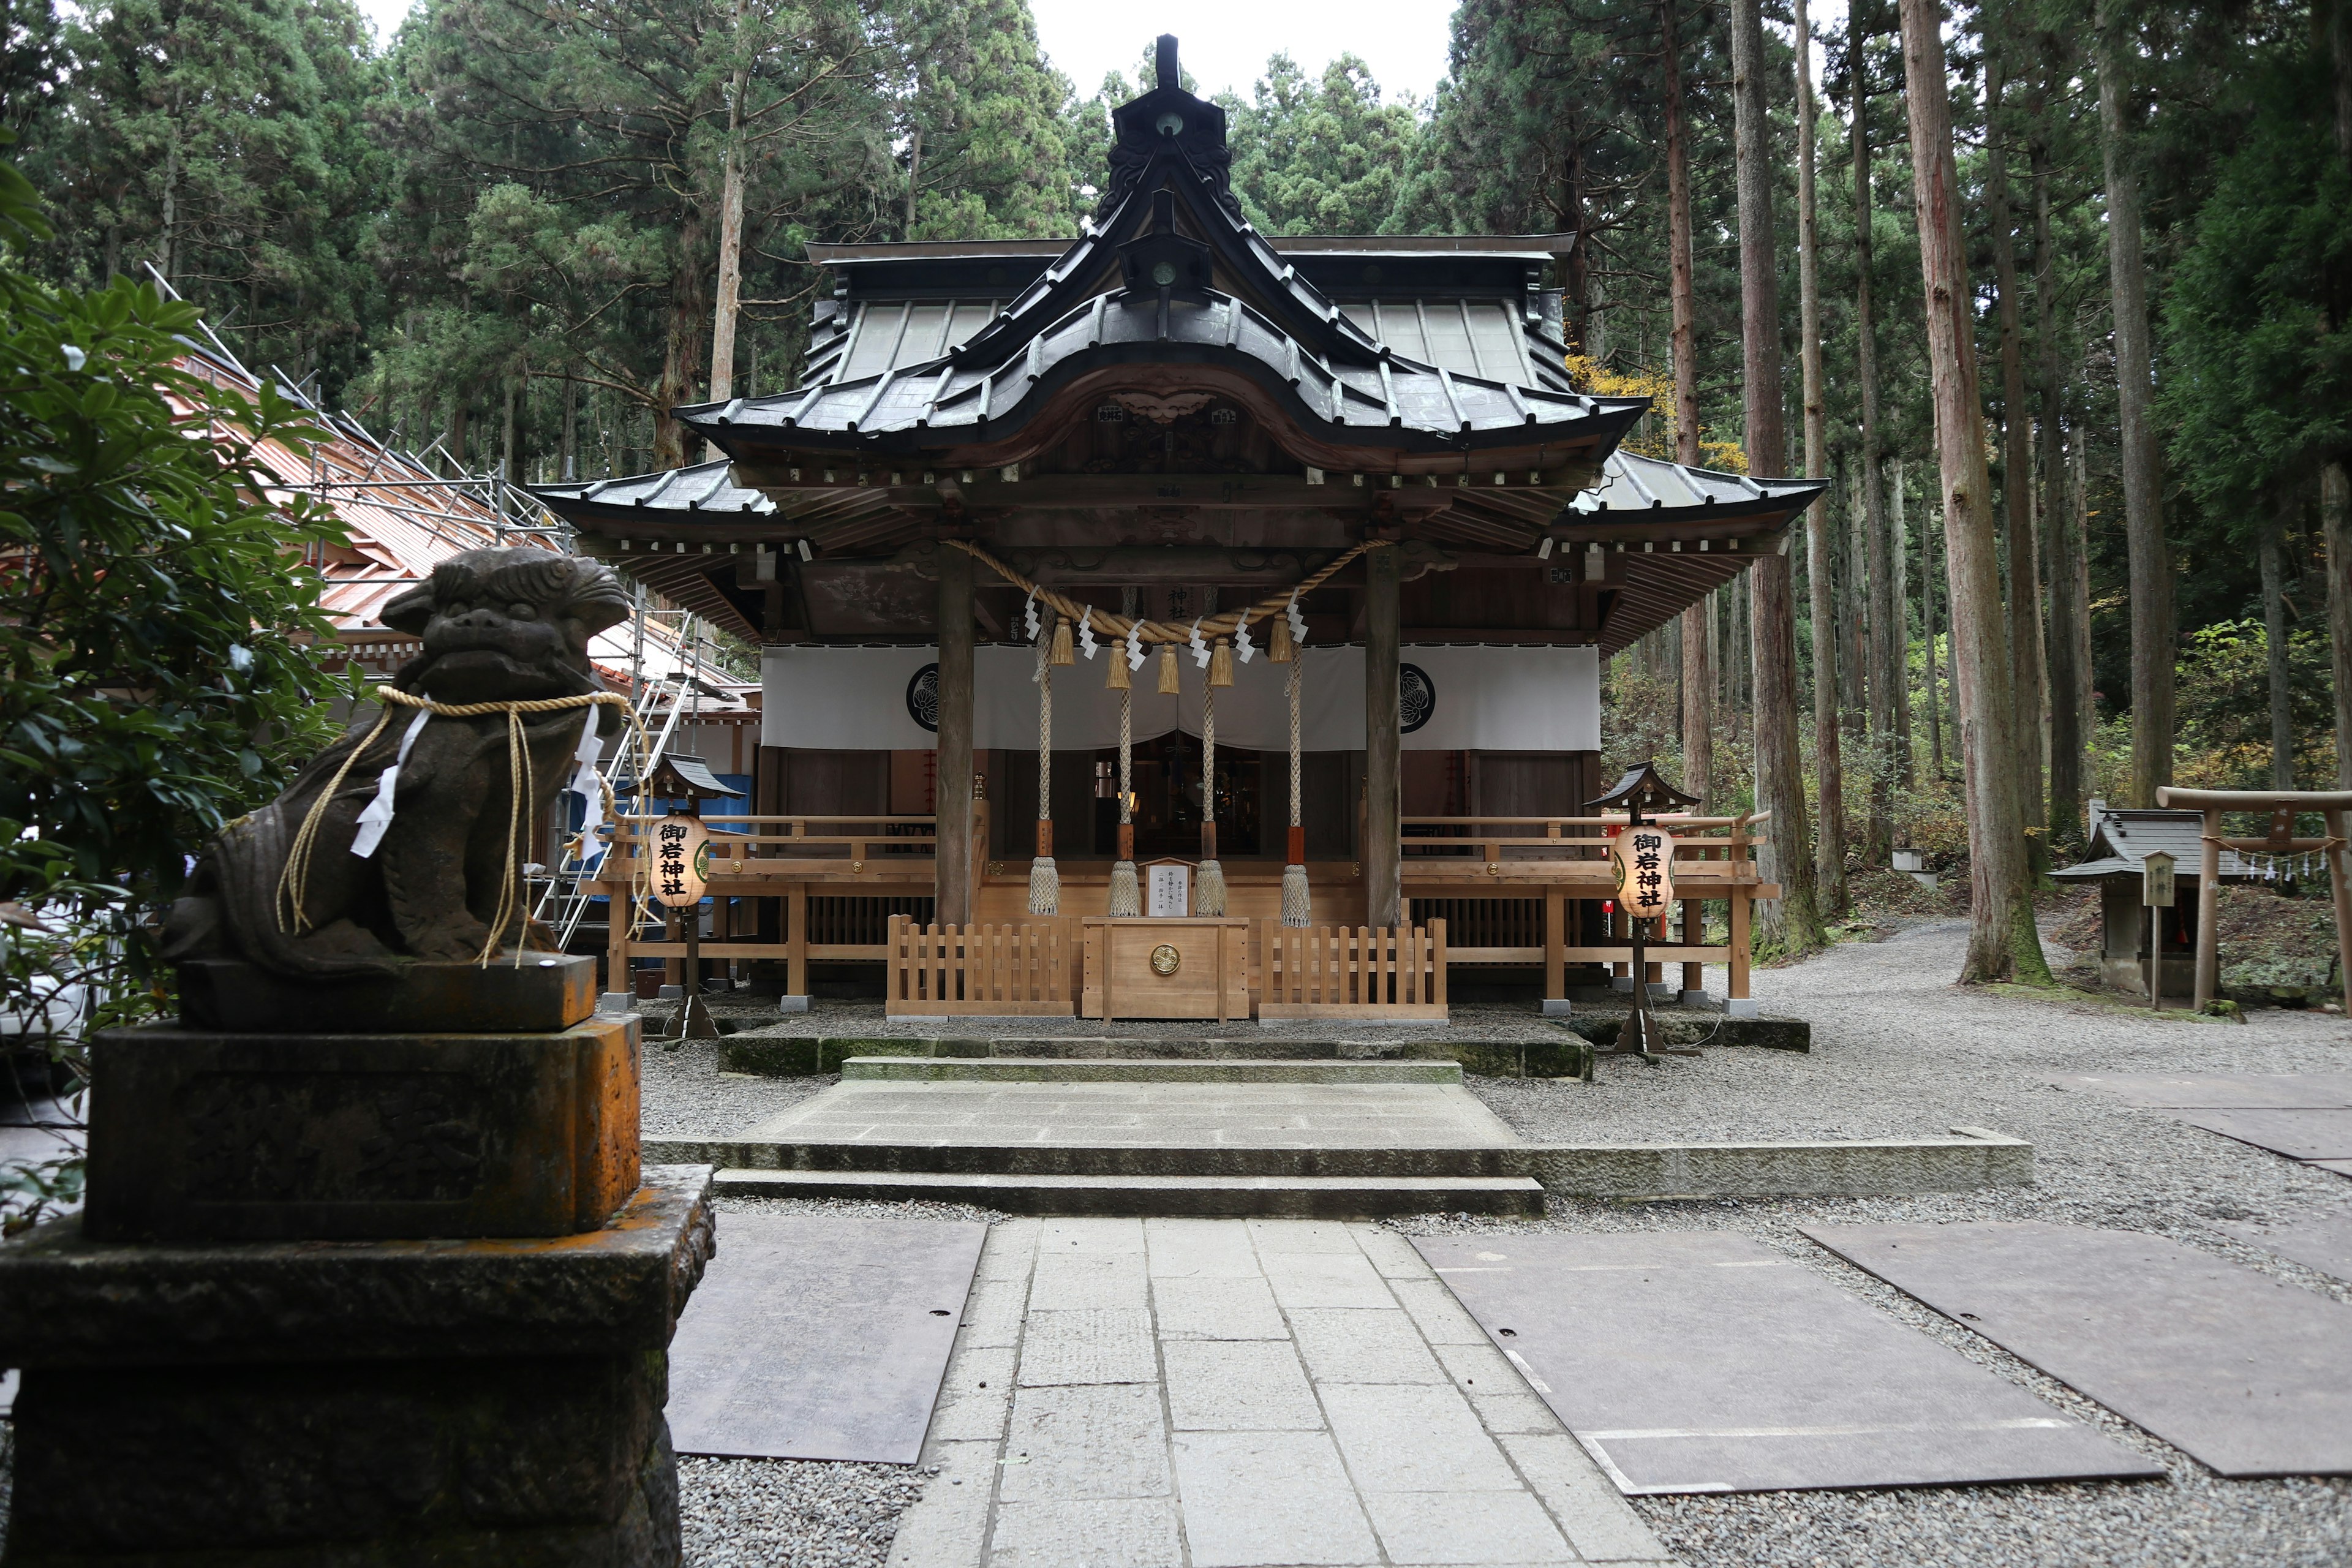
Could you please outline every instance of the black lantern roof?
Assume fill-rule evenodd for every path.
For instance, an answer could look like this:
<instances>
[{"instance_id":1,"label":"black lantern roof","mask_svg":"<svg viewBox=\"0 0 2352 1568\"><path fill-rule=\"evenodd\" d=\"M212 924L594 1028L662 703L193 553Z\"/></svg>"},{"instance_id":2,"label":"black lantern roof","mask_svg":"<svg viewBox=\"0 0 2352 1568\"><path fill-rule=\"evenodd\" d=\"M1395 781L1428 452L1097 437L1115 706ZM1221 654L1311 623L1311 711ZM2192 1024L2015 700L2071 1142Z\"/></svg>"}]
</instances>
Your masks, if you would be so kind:
<instances>
[{"instance_id":1,"label":"black lantern roof","mask_svg":"<svg viewBox=\"0 0 2352 1568\"><path fill-rule=\"evenodd\" d=\"M1627 771L1607 792L1587 803L1589 806L1606 810L1622 808L1637 816L1642 813L1689 808L1700 805L1699 798L1685 794L1667 782L1658 773L1653 762L1646 762Z\"/></svg>"}]
</instances>

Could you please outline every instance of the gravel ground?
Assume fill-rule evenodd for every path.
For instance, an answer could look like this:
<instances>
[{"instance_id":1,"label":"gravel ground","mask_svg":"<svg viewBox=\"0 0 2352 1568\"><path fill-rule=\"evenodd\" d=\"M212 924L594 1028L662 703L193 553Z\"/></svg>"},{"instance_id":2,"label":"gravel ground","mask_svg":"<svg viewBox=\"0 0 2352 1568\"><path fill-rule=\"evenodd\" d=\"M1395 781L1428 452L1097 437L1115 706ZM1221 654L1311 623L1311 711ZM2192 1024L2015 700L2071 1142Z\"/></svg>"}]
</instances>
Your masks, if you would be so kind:
<instances>
[{"instance_id":1,"label":"gravel ground","mask_svg":"<svg viewBox=\"0 0 2352 1568\"><path fill-rule=\"evenodd\" d=\"M839 1081L838 1075L779 1079L720 1073L717 1040L652 1041L645 1043L641 1080L641 1133L652 1137L716 1136L736 1132L793 1106Z\"/></svg>"},{"instance_id":2,"label":"gravel ground","mask_svg":"<svg viewBox=\"0 0 2352 1568\"><path fill-rule=\"evenodd\" d=\"M901 1514L919 1497L930 1470L893 1465L781 1460L688 1458L678 1460L685 1563L690 1568L880 1568L886 1563Z\"/></svg>"},{"instance_id":3,"label":"gravel ground","mask_svg":"<svg viewBox=\"0 0 2352 1568\"><path fill-rule=\"evenodd\" d=\"M2111 1563L2339 1565L2352 1561L2352 1481L2229 1481L1798 1235L1799 1224L2032 1218L2159 1234L2350 1304L2352 1287L2257 1250L2219 1228L2218 1221L2284 1220L2352 1209L2352 1181L2043 1079L2060 1072L2286 1072L2352 1067L2352 1025L2337 1015L2262 1011L2247 1026L2143 1017L2095 1005L1956 990L1966 926L1940 921L1758 977L1766 1010L1815 1024L1812 1055L1725 1050L1654 1066L1604 1058L1596 1083L1473 1079L1474 1090L1527 1136L1567 1140L1792 1138L1937 1133L1960 1123L2030 1138L2038 1147L2036 1187L1911 1198L1622 1204L1557 1201L1540 1223L1429 1218L1399 1222L1407 1232L1544 1229L1587 1231L1680 1228L1739 1230L1778 1247L1860 1297L2168 1467L2168 1482L1643 1498L1634 1505L1692 1568L1893 1563L2107 1568Z\"/></svg>"}]
</instances>

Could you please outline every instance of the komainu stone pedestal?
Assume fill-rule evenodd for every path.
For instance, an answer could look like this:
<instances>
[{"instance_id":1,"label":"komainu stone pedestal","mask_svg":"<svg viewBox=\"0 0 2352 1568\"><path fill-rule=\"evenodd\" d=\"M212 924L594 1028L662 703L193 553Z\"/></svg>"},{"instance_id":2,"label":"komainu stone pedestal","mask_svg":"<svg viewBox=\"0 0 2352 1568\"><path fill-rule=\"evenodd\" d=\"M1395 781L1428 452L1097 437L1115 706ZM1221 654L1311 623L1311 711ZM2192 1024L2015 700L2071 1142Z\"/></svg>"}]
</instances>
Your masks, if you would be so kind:
<instances>
[{"instance_id":1,"label":"komainu stone pedestal","mask_svg":"<svg viewBox=\"0 0 2352 1568\"><path fill-rule=\"evenodd\" d=\"M600 1016L542 1033L227 1034L170 1025L101 1032L94 1037L86 1232L98 1241L199 1241L549 1237L594 1230L637 1189L640 1017Z\"/></svg>"},{"instance_id":2,"label":"komainu stone pedestal","mask_svg":"<svg viewBox=\"0 0 2352 1568\"><path fill-rule=\"evenodd\" d=\"M551 1239L125 1245L89 1239L79 1218L59 1219L0 1247L0 1363L26 1369L16 1406L16 1471L5 1568L222 1568L230 1563L265 1568L675 1568L680 1555L675 1468L666 1424L667 1349L677 1318L715 1247L707 1166L648 1168L643 1187L601 1229Z\"/></svg>"}]
</instances>

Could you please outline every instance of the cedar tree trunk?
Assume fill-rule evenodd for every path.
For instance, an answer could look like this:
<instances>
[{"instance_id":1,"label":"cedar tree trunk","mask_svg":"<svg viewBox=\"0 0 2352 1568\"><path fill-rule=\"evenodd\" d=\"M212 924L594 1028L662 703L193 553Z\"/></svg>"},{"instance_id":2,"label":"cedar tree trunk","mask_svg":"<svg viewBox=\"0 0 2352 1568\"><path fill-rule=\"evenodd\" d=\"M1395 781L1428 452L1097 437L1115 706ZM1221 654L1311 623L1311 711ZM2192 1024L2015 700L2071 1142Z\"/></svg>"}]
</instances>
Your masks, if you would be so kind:
<instances>
[{"instance_id":1,"label":"cedar tree trunk","mask_svg":"<svg viewBox=\"0 0 2352 1568\"><path fill-rule=\"evenodd\" d=\"M1986 49L1987 125L1984 184L1998 297L2002 395L2001 436L2003 511L2007 532L2008 598L2020 794L2029 832L2029 848L2037 874L2047 869L2047 852L2040 838L2047 816L2043 789L2042 726L2044 706L2039 555L2032 489L2032 421L2027 410L2023 335L2001 107L2004 75L2001 49L1989 37Z\"/></svg>"},{"instance_id":2,"label":"cedar tree trunk","mask_svg":"<svg viewBox=\"0 0 2352 1568\"><path fill-rule=\"evenodd\" d=\"M2158 448L2151 415L2151 345L2137 174L2126 137L2122 26L2113 16L2115 0L2100 0L2095 23L2101 45L2097 73L2106 197L2106 220L2128 564L2131 655L2132 761L2130 805L2153 808L2156 790L2172 780L2174 721L2174 599L2163 519Z\"/></svg>"},{"instance_id":3,"label":"cedar tree trunk","mask_svg":"<svg viewBox=\"0 0 2352 1568\"><path fill-rule=\"evenodd\" d=\"M1832 510L1824 498L1806 522L1814 693L1814 727L1820 818L1815 849L1820 906L1825 914L1843 917L1851 904L1846 883L1836 632L1833 602L1834 581ZM1815 122L1818 113L1813 86L1806 0L1794 0L1798 89L1800 287L1805 476L1817 479L1826 477L1826 424L1821 338L1815 179Z\"/></svg>"},{"instance_id":4,"label":"cedar tree trunk","mask_svg":"<svg viewBox=\"0 0 2352 1568\"><path fill-rule=\"evenodd\" d=\"M1960 737L1971 866L1971 933L1962 982L2051 981L2034 922L2027 875L2026 839L2017 785L2015 715L2000 599L1998 557L1991 515L1946 68L1937 0L1899 0L1910 135L1953 621L1953 660L1960 702Z\"/></svg>"},{"instance_id":5,"label":"cedar tree trunk","mask_svg":"<svg viewBox=\"0 0 2352 1568\"><path fill-rule=\"evenodd\" d=\"M1758 800L1770 811L1771 878L1780 884L1783 895L1762 910L1761 932L1788 953L1811 952L1826 943L1815 895L1797 710L1792 567L1784 533L1749 565L1750 641ZM1734 0L1732 10L1736 171L1740 255L1747 449L1751 475L1787 473L1771 194L1772 180L1760 0Z\"/></svg>"}]
</instances>

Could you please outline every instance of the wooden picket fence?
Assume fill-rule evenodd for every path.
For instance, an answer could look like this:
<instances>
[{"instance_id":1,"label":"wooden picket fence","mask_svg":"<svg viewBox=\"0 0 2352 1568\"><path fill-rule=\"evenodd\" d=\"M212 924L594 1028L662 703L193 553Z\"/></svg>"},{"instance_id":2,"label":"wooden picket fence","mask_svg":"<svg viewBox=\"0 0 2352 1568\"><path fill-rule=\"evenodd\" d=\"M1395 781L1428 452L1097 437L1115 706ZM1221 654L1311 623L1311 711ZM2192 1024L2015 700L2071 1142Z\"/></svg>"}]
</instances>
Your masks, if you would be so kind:
<instances>
[{"instance_id":1,"label":"wooden picket fence","mask_svg":"<svg viewBox=\"0 0 2352 1568\"><path fill-rule=\"evenodd\" d=\"M966 925L918 924L903 914L890 918L887 947L886 1016L1072 1016L1076 1012L1070 986L1071 957L1063 921Z\"/></svg>"},{"instance_id":2,"label":"wooden picket fence","mask_svg":"<svg viewBox=\"0 0 2352 1568\"><path fill-rule=\"evenodd\" d=\"M1438 919L1421 928L1288 927L1271 920L1263 924L1259 957L1260 997L1257 1012L1262 1019L1417 1018L1442 1021L1446 1018L1446 921Z\"/></svg>"}]
</instances>

